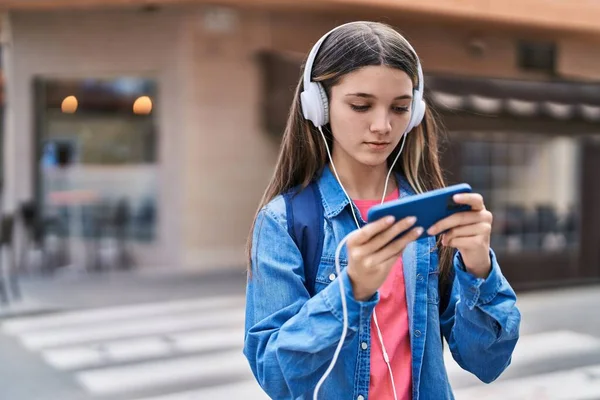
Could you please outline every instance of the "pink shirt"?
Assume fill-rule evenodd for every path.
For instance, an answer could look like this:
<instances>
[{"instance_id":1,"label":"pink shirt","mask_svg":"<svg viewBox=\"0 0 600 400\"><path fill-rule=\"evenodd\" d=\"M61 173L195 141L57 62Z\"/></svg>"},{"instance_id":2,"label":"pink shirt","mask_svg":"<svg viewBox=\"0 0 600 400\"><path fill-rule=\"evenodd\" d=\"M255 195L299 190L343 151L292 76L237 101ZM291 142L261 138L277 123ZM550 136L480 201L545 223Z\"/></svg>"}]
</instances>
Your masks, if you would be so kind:
<instances>
[{"instance_id":1,"label":"pink shirt","mask_svg":"<svg viewBox=\"0 0 600 400\"><path fill-rule=\"evenodd\" d=\"M408 316L402 258L400 256L379 291L380 300L375 309L383 339L390 361L395 383L398 399L408 400L412 398L411 348L410 344ZM369 399L394 399L389 371L383 357L381 346L373 318L371 322L370 382L369 393ZM365 220L370 207L380 204L380 200L353 200ZM395 200L400 196L397 190L385 199L385 201Z\"/></svg>"}]
</instances>

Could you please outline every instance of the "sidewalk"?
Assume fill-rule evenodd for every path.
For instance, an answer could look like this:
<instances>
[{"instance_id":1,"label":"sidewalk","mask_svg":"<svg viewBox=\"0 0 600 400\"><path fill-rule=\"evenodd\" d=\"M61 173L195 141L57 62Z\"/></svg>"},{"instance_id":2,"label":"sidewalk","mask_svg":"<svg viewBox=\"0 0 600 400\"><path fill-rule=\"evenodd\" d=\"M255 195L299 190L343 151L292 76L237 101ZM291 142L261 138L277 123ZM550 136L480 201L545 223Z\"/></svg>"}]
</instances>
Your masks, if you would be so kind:
<instances>
[{"instance_id":1,"label":"sidewalk","mask_svg":"<svg viewBox=\"0 0 600 400\"><path fill-rule=\"evenodd\" d=\"M246 279L246 273L243 267L207 271L186 269L150 268L139 268L129 271L113 271L98 273L91 273L75 271L59 271L53 276L45 277L37 276L20 278L20 284L23 298L6 306L0 304L0 319L28 315L82 308L93 308L117 305L164 301L180 299L233 294L244 295Z\"/></svg>"},{"instance_id":2,"label":"sidewalk","mask_svg":"<svg viewBox=\"0 0 600 400\"><path fill-rule=\"evenodd\" d=\"M521 335L529 334L560 329L567 329L591 335L600 338L600 314L597 310L600 303L600 285L596 284L549 289L522 293L518 293L517 305L523 316L521 327Z\"/></svg>"},{"instance_id":3,"label":"sidewalk","mask_svg":"<svg viewBox=\"0 0 600 400\"><path fill-rule=\"evenodd\" d=\"M128 271L113 271L98 273L59 271L52 277L22 277L20 283L24 299L7 307L0 305L0 319L27 314L36 314L73 309L105 307L116 305L163 301L210 296L238 294L242 296L245 292L246 272L242 266L207 271L203 270L156 268L143 267ZM574 327L587 320L586 331L592 326L600 331L600 322L594 317L596 305L600 304L600 285L582 286L559 288L518 293L518 306L523 314L527 314L529 318L523 321L522 334L552 328L556 325L564 325L564 318L574 319L570 325Z\"/></svg>"},{"instance_id":4,"label":"sidewalk","mask_svg":"<svg viewBox=\"0 0 600 400\"><path fill-rule=\"evenodd\" d=\"M168 395L172 393L203 393L194 398L203 398L206 393L223 398L235 398L230 393L205 392L215 381L203 380L205 364L212 366L216 359L232 377L222 378L224 382L236 382L238 371L247 369L246 361L241 357L243 302L239 302L235 309L223 308L189 310L170 313L163 311L156 316L140 315L138 310L124 318L99 323L80 321L77 333L62 325L30 332L24 331L20 336L0 335L0 355L11 362L0 368L0 375L7 378L0 397L12 399L47 399L48 393L60 400L77 400L97 398L80 379L87 377L95 383L109 376L111 384L127 389L129 379L148 380L148 369L165 368L170 371L161 375L165 380L143 393L103 396L107 400L126 400ZM579 383L600 365L600 314L596 311L600 300L600 286L583 286L518 293L518 305L522 314L521 336L511 366L494 386L485 385L453 363L447 346L446 363L458 399L508 399L514 385L529 394L538 387L564 387L580 393L584 385ZM1 310L6 318L28 314L157 302L159 309L172 306L160 302L225 295L244 296L246 274L243 268L230 268L217 271L197 271L141 268L136 270L95 274L63 272L51 278L31 277L21 280L26 300L9 309ZM88 342L108 343L113 359L88 367L61 369L43 359L83 361L98 348L82 346L79 339ZM232 314L239 325L230 327L230 333L238 342L236 351L229 347L220 350L209 330L200 327L206 322L212 324L217 317L230 318ZM157 356L154 351L164 345L159 331L152 331L158 326L168 326L169 344L190 343L206 350L184 353L168 351ZM189 369L201 376L188 381L177 381ZM38 323L46 318L26 319L12 323ZM577 400L599 398L600 388L593 397L571 397ZM88 318L90 313L86 310L75 318ZM527 395L518 398L539 399L538 395ZM201 367L190 369L189 359ZM31 350L23 346L25 342L34 343ZM54 341L53 345L40 345L44 340ZM56 314L49 318L65 318L65 314ZM115 379L123 373L123 380ZM134 338L136 346L131 347Z\"/></svg>"}]
</instances>

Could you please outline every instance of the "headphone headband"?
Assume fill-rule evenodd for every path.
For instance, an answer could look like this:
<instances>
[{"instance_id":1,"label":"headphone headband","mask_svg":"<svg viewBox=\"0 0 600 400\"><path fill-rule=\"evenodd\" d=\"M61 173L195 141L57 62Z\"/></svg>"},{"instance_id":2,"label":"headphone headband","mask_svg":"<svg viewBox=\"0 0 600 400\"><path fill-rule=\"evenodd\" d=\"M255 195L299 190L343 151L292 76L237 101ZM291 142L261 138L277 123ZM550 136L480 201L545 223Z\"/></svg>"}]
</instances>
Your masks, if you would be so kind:
<instances>
[{"instance_id":1,"label":"headphone headband","mask_svg":"<svg viewBox=\"0 0 600 400\"><path fill-rule=\"evenodd\" d=\"M303 76L304 90L308 87L311 81L312 70L315 59L321 46L328 36L337 30L346 26L357 23L369 23L369 21L354 21L337 26L326 33L316 42L309 53L305 64ZM413 54L417 61L417 76L418 74L417 90L421 93L423 93L424 83L423 73L418 55L412 46L405 37L399 34L403 41Z\"/></svg>"}]
</instances>

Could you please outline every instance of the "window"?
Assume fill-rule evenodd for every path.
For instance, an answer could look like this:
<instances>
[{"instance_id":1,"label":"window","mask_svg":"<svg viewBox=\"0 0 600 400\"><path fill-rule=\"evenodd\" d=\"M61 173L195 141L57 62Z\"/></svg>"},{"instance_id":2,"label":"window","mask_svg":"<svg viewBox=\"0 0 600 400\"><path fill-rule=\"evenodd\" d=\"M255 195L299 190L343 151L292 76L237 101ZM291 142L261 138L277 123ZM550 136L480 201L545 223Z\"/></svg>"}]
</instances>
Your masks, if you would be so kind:
<instances>
[{"instance_id":1,"label":"window","mask_svg":"<svg viewBox=\"0 0 600 400\"><path fill-rule=\"evenodd\" d=\"M519 67L524 70L543 72L551 74L555 74L556 54L556 47L555 43L549 42L536 42L523 40L518 42L517 47L517 57Z\"/></svg>"},{"instance_id":2,"label":"window","mask_svg":"<svg viewBox=\"0 0 600 400\"><path fill-rule=\"evenodd\" d=\"M35 85L37 144L39 167L37 182L38 202L48 226L61 235L90 237L109 236L141 241L153 240L155 234L157 186L156 175L157 137L155 120L157 96L156 85L153 80L133 77L123 77L112 79L37 79Z\"/></svg>"},{"instance_id":3,"label":"window","mask_svg":"<svg viewBox=\"0 0 600 400\"><path fill-rule=\"evenodd\" d=\"M541 251L545 252L560 251L578 246L579 218L579 164L581 145L575 138L553 137L531 134L524 135L499 133L482 135L466 134L459 139L462 157L460 168L461 180L470 183L474 190L483 195L487 206L494 214L492 245L496 250L511 252L530 251Z\"/></svg>"}]
</instances>

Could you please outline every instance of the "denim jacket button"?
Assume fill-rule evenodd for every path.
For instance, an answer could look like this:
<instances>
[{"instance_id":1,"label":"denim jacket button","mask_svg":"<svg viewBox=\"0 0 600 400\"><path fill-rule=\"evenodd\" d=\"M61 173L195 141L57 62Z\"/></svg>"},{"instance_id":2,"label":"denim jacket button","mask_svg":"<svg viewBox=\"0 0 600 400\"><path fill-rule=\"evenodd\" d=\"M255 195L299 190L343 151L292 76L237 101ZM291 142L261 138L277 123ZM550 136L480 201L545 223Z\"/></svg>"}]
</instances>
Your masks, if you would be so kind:
<instances>
[{"instance_id":1,"label":"denim jacket button","mask_svg":"<svg viewBox=\"0 0 600 400\"><path fill-rule=\"evenodd\" d=\"M361 343L361 347L363 350L367 350L368 346L369 345L365 342L363 342Z\"/></svg>"},{"instance_id":2,"label":"denim jacket button","mask_svg":"<svg viewBox=\"0 0 600 400\"><path fill-rule=\"evenodd\" d=\"M359 395L357 398L357 400L365 400L364 396L363 395Z\"/></svg>"},{"instance_id":3,"label":"denim jacket button","mask_svg":"<svg viewBox=\"0 0 600 400\"><path fill-rule=\"evenodd\" d=\"M414 333L415 337L419 337L421 336L421 332L419 330L415 330Z\"/></svg>"},{"instance_id":4,"label":"denim jacket button","mask_svg":"<svg viewBox=\"0 0 600 400\"><path fill-rule=\"evenodd\" d=\"M329 280L331 281L335 280L336 276L334 273L331 273L329 276Z\"/></svg>"},{"instance_id":5,"label":"denim jacket button","mask_svg":"<svg viewBox=\"0 0 600 400\"><path fill-rule=\"evenodd\" d=\"M419 281L423 281L423 276L420 274L417 275L417 280Z\"/></svg>"}]
</instances>

